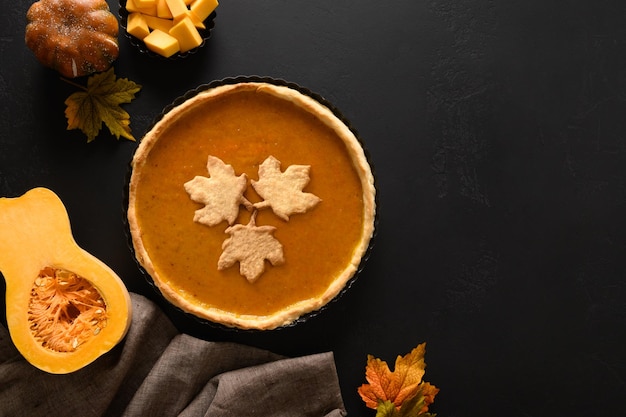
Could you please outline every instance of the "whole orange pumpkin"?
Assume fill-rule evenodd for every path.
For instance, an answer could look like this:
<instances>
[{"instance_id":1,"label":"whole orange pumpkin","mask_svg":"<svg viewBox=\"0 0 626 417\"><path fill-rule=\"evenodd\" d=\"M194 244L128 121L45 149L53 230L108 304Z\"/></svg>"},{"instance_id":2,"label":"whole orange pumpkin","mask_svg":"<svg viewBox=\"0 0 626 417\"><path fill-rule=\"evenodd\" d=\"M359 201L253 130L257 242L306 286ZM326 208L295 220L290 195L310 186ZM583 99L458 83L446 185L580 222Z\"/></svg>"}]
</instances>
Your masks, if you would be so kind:
<instances>
[{"instance_id":1,"label":"whole orange pumpkin","mask_svg":"<svg viewBox=\"0 0 626 417\"><path fill-rule=\"evenodd\" d=\"M30 7L27 13L27 22L25 37L26 45L32 50L39 61L44 65L54 69L66 77L73 78L103 71L109 68L119 55L118 33L119 25L116 17L111 13L106 0L39 0Z\"/></svg>"}]
</instances>

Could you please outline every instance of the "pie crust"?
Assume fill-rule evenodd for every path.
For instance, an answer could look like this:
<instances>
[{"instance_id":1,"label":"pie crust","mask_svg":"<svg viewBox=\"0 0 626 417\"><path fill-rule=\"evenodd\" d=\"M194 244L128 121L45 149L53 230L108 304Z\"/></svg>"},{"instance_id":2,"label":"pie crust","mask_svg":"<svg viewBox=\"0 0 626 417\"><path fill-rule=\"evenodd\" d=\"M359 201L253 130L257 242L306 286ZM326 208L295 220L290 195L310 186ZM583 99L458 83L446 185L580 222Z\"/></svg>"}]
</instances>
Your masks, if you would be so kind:
<instances>
[{"instance_id":1,"label":"pie crust","mask_svg":"<svg viewBox=\"0 0 626 417\"><path fill-rule=\"evenodd\" d=\"M127 217L133 251L139 264L164 297L176 307L201 319L229 327L266 330L291 325L317 312L340 294L355 277L371 245L375 227L376 205L374 176L361 142L336 111L321 99L295 85L245 79L201 88L174 103L151 128L140 142L132 160L129 184ZM212 228L193 222L194 210L202 206L186 195L183 183L197 175L209 177L205 160L212 155L218 156L227 164L232 163L237 175L244 171L251 180L257 179L257 167L270 155L281 160L283 170L294 164L310 164L311 178L303 190L317 193L322 201L307 213L294 215L286 221L271 215L271 210L259 211L257 224L271 223L275 227L277 239L285 242L285 264L276 266L266 263L265 273L252 284L238 274L237 265L222 272L214 266L228 222ZM242 206L238 223L247 224L251 214ZM259 199L250 186L246 195L250 200Z\"/></svg>"}]
</instances>

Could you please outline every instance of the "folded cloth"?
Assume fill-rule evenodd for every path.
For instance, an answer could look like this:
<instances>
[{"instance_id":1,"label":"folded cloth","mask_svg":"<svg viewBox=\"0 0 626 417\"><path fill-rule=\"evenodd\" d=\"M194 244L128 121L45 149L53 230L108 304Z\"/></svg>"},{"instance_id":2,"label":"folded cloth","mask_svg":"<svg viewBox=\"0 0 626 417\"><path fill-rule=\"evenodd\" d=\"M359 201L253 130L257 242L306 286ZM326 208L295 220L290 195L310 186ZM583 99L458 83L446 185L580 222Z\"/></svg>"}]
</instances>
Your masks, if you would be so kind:
<instances>
[{"instance_id":1,"label":"folded cloth","mask_svg":"<svg viewBox=\"0 0 626 417\"><path fill-rule=\"evenodd\" d=\"M341 395L332 352L289 358L261 349L234 343L204 341L179 332L162 312L147 298L131 293L133 304L133 322L126 337L120 344L88 366L71 374L55 375L43 372L26 362L12 344L7 329L0 325L0 416L22 417L53 416L57 417L122 416L213 416L236 417L255 416L272 417L285 416L338 417L347 415Z\"/></svg>"}]
</instances>

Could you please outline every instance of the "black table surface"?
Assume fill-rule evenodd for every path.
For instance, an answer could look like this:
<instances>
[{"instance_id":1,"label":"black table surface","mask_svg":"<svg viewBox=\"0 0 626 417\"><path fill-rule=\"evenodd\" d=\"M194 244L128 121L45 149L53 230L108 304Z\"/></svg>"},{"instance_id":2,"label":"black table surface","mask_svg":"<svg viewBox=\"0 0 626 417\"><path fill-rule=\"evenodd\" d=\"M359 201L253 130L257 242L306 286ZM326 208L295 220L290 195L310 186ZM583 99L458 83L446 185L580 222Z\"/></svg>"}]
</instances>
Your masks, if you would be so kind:
<instances>
[{"instance_id":1,"label":"black table surface","mask_svg":"<svg viewBox=\"0 0 626 417\"><path fill-rule=\"evenodd\" d=\"M373 416L358 396L368 353L391 363L420 343L427 342L425 379L442 389L430 410L442 416L490 416L619 415L626 390L626 97L626 4L621 0L505 0L292 1L222 0L209 43L196 55L172 62L140 55L120 34L121 54L115 65L115 74L143 85L139 96L123 108L130 113L132 131L139 140L157 114L175 98L203 83L240 75L262 75L297 83L328 99L351 121L371 154L378 187L380 221L375 245L365 269L351 289L320 315L292 328L266 332L231 332L197 324L165 304L140 275L127 244L123 223L123 190L128 164L138 143L112 137L106 129L90 144L78 130L67 131L63 102L76 89L39 64L24 43L25 16L30 0L5 1L0 23L0 196L15 197L38 185L53 189L66 204L77 243L113 267L131 290L157 301L181 330L203 339L236 341L293 356L333 351L348 415ZM109 1L116 15L117 2Z\"/></svg>"}]
</instances>

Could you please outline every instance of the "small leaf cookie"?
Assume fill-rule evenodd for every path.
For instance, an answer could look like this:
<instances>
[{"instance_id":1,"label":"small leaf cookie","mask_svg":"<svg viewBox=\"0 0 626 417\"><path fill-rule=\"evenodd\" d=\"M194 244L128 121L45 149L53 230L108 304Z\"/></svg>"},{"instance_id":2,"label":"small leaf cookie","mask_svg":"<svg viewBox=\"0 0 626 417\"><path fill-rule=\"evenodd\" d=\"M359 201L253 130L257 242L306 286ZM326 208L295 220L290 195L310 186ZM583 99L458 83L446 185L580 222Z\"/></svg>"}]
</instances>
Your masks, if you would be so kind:
<instances>
[{"instance_id":1,"label":"small leaf cookie","mask_svg":"<svg viewBox=\"0 0 626 417\"><path fill-rule=\"evenodd\" d=\"M239 214L239 206L243 205L250 209L252 205L243 195L247 188L247 177L245 173L237 177L232 166L224 163L221 159L210 155L208 158L207 167L210 178L198 176L184 184L184 188L194 202L204 204L204 207L195 211L194 221L210 226L214 226L225 220L231 226Z\"/></svg>"},{"instance_id":2,"label":"small leaf cookie","mask_svg":"<svg viewBox=\"0 0 626 417\"><path fill-rule=\"evenodd\" d=\"M254 204L255 208L259 209L267 207L271 207L274 213L283 220L288 221L291 214L298 213L304 213L318 204L322 199L311 193L303 192L302 189L307 185L310 180L309 174L310 166L306 165L292 165L287 168L285 172L281 172L281 162L273 156L269 156L259 167L258 173L260 177L258 181L252 180L251 183L256 192L265 200Z\"/></svg>"},{"instance_id":3,"label":"small leaf cookie","mask_svg":"<svg viewBox=\"0 0 626 417\"><path fill-rule=\"evenodd\" d=\"M240 274L246 277L248 281L252 283L257 280L264 271L265 267L265 260L267 260L273 265L278 265L284 263L283 248L279 241L274 238L273 234L276 228L268 225L262 226L256 226L255 222L256 210L247 225L238 224L227 228L225 232L231 235L222 245L223 251L218 261L218 269L221 270L228 268L238 261L240 264Z\"/></svg>"}]
</instances>

